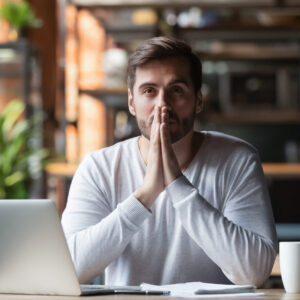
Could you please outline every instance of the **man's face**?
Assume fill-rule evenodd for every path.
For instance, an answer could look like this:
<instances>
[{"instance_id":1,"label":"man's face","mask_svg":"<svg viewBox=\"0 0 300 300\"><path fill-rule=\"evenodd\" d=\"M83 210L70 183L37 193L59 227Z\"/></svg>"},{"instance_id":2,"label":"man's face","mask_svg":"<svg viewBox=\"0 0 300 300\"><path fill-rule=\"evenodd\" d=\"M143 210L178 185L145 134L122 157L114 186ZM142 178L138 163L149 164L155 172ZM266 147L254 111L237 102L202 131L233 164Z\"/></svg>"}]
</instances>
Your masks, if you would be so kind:
<instances>
[{"instance_id":1,"label":"man's face","mask_svg":"<svg viewBox=\"0 0 300 300\"><path fill-rule=\"evenodd\" d=\"M150 140L151 125L154 117L154 109L155 105L162 106L167 106L169 115L169 125L172 144L176 142L182 138L193 129L195 114L201 111L202 103L201 91L195 94L193 83L190 74L189 65L186 59L174 58L161 60L154 60L136 69L136 78L132 94L129 89L129 109L132 114L136 116L138 126L143 136Z\"/></svg>"}]
</instances>

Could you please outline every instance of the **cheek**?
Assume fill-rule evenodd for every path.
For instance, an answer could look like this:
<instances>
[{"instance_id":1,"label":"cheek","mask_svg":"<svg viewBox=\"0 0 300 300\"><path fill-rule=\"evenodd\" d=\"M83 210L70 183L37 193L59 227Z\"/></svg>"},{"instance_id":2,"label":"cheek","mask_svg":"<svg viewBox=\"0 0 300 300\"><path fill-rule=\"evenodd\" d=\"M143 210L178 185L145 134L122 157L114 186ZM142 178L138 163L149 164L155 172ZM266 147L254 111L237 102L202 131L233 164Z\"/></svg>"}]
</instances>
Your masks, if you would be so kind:
<instances>
[{"instance_id":1,"label":"cheek","mask_svg":"<svg viewBox=\"0 0 300 300\"><path fill-rule=\"evenodd\" d=\"M153 110L153 105L147 104L143 104L137 103L139 104L135 105L135 110L137 117L144 119L148 117L152 114Z\"/></svg>"},{"instance_id":2,"label":"cheek","mask_svg":"<svg viewBox=\"0 0 300 300\"><path fill-rule=\"evenodd\" d=\"M180 115L184 116L186 115L190 115L194 110L194 103L193 103L189 100L187 101L178 101L174 107L173 108L179 116Z\"/></svg>"}]
</instances>

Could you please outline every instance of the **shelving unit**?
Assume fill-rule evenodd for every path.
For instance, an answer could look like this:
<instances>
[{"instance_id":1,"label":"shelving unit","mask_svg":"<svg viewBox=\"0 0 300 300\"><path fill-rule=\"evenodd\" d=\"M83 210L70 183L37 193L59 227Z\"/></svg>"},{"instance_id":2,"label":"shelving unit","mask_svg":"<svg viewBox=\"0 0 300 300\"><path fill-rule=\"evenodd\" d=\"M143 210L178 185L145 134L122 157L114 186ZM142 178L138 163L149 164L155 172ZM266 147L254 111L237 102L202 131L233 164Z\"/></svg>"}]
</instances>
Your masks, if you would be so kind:
<instances>
[{"instance_id":1,"label":"shelving unit","mask_svg":"<svg viewBox=\"0 0 300 300\"><path fill-rule=\"evenodd\" d=\"M104 135L94 149L110 145L119 140L115 136L116 121L118 113L127 114L127 89L126 84L109 87L105 85L105 72L101 66L102 62L100 58L112 40L130 54L133 49L144 40L153 36L167 34L176 36L189 42L203 61L203 95L206 107L197 120L196 128L206 130L218 130L245 138L250 131L253 143L259 150L268 145L263 157L263 168L275 200L289 201L285 198L286 192L277 193L276 184L283 182L287 184L284 188L289 190L289 181L294 189L295 183L300 182L300 163L288 164L284 162L287 158L283 153L290 138L300 146L300 94L300 23L292 22L264 24L259 20L249 19L249 15L255 16L262 12L273 14L276 10L282 13L286 12L300 15L300 2L291 0L257 0L252 1L240 0L176 0L172 1L162 0L133 0L129 1L119 0L72 0L68 8L69 22L67 26L67 55L70 44L73 48L70 61L66 60L66 70L67 98L65 123L72 128L71 133L82 130L80 110L84 102L93 105L84 113L93 120L86 132L93 132L94 136ZM52 180L52 190L57 197L61 213L65 204L68 185L82 156L78 154L80 134L71 136L72 143L66 148L77 149L77 158L67 159L67 163L49 164L46 171ZM235 17L221 19L212 24L194 28L167 24L164 15L166 9L171 10L176 16L192 7L200 8L203 15L209 11L233 14ZM138 9L151 9L156 16L156 21L148 24L136 24L131 20L126 24L120 23L119 17L114 21L113 17L116 12L126 10L128 15ZM240 85L244 85L244 93L248 93L247 100L239 101ZM252 104L252 100L266 99L265 94L271 92L272 96L263 103ZM83 66L88 56L95 59L90 65L90 70ZM252 90L258 82L261 86L257 93ZM83 28L83 21L96 29ZM70 114L68 99L74 102ZM239 18L239 14L248 16L248 19ZM84 56L83 49L90 51L88 55ZM92 47L97 47L96 52L92 52ZM300 208L297 201L294 208ZM290 194L291 202L295 194ZM104 17L108 11L110 17ZM93 37L88 36L92 31ZM102 127L98 130L99 122ZM87 115L89 110L92 116Z\"/></svg>"},{"instance_id":2,"label":"shelving unit","mask_svg":"<svg viewBox=\"0 0 300 300\"><path fill-rule=\"evenodd\" d=\"M273 16L276 11L282 14L286 13L293 16L298 13L300 19L300 4L292 1L278 0L249 1L241 0L226 1L222 0L191 0L185 1L133 0L129 1L119 0L71 0L67 10L68 19L67 28L67 56L66 73L71 74L68 70L72 70L74 75L67 75L66 80L67 87L66 116L65 123L72 134L70 147L67 136L67 149L77 149L71 156L68 162L78 162L85 154L80 149L80 135L85 136L80 128L80 106L87 108L88 102L94 115L97 110L100 118L104 120L96 126L102 126L101 133L107 136L99 140L95 135L95 149L109 145L119 140L114 135L114 131L117 112L127 111L127 90L125 80L124 85L111 87L105 85L105 71L101 66L102 62L101 57L111 41L127 50L129 54L141 41L156 35L171 34L189 42L202 60L204 77L203 91L205 109L198 119L198 128L205 128L206 124L228 125L269 124L300 124L300 22L266 18L269 14ZM166 23L166 10L170 10L179 18L180 14L192 7L201 8L202 19L206 17L206 12L212 12L215 19L211 22L197 26L182 27L179 23L171 25ZM152 10L152 21L144 23L135 23L135 11ZM68 44L73 45L72 62L68 63ZM88 58L95 59L84 66ZM122 18L121 12L125 12L127 19ZM85 35L93 32L90 38ZM240 96L242 84L242 94L249 96ZM214 71L208 70L208 64ZM79 137L73 134L78 131ZM263 12L264 18L259 17ZM100 99L101 105L96 103ZM90 53L85 55L84 50ZM272 96L265 97L267 93ZM93 53L93 48L98 48ZM88 115L85 111L82 115Z\"/></svg>"},{"instance_id":3,"label":"shelving unit","mask_svg":"<svg viewBox=\"0 0 300 300\"><path fill-rule=\"evenodd\" d=\"M138 43L152 36L159 34L171 34L188 41L198 53L203 63L204 81L204 87L210 87L210 95L203 92L206 103L205 110L199 118L201 124L211 123L220 124L300 124L300 88L295 89L300 83L300 23L274 19L274 24L270 24L270 20L254 18L262 13L274 15L274 11L294 15L298 12L300 17L300 3L286 0L269 0L257 1L233 0L229 1L219 0L191 0L185 1L133 0L129 1L119 0L72 0L72 19L67 25L68 36L76 47L71 66L77 73L72 82L73 95L87 95L92 99L99 100L105 105L102 109L107 116L105 123L107 135L111 138L105 138L113 143L117 140L111 137L114 133L115 111L127 109L127 86L119 86L112 88L106 87L103 80L104 72L101 67L93 69L98 78L91 82L92 86L86 86L81 79L89 75L95 76L85 70L80 76L82 64L80 60L82 44L87 42L81 36L81 32L90 32L82 27L81 18L88 22L97 24L94 36L99 42L89 41L94 45L98 45L99 51L105 51L107 46L106 42L113 39L116 44L120 44L130 53L134 47L130 44L134 41ZM248 97L242 104L231 103L234 96L239 100L238 96L239 90L234 93L230 90L234 84L235 76L243 76L247 73L259 81L262 86L273 84L270 88L274 90L273 102L267 101L255 109L255 105L250 103L248 99L255 99L259 91ZM193 27L181 27L177 24L166 26L164 15L166 9L171 9L176 16L193 6L201 9L202 17L208 12L213 12L217 18L209 24ZM133 20L124 23L120 18L114 19L114 14L123 10L130 19L130 11L150 9L156 16L152 22L145 24L134 24ZM218 69L213 77L205 68L206 62L210 64L223 63L227 69L226 76L222 75ZM70 119L67 112L65 120L76 127L77 117L75 112ZM255 72L262 72L264 61L268 64L264 71L264 77L259 78ZM94 62L94 67L101 63L101 53L98 52L98 58ZM243 69L231 70L234 64L234 69L237 64L244 64ZM270 92L262 89L260 97L264 99L263 93ZM247 79L238 83L247 86ZM79 98L75 107L81 105ZM256 71L256 64L261 69ZM243 92L251 94L249 90ZM90 45L89 50L94 46Z\"/></svg>"},{"instance_id":4,"label":"shelving unit","mask_svg":"<svg viewBox=\"0 0 300 300\"><path fill-rule=\"evenodd\" d=\"M4 99L0 99L0 108L3 108L7 101L11 100L14 98L20 98L24 100L26 104L29 104L29 99L31 87L32 59L31 50L29 44L26 40L20 40L15 42L0 43L0 66L0 83L3 88L1 94L4 93L3 98ZM1 80L6 80L3 83ZM11 93L10 95L5 93Z\"/></svg>"},{"instance_id":5,"label":"shelving unit","mask_svg":"<svg viewBox=\"0 0 300 300\"><path fill-rule=\"evenodd\" d=\"M128 101L127 94L127 88L128 87L124 86L123 87L113 88L103 88L96 90L80 90L79 92L81 93L90 95L101 100L106 106L107 107L114 109L123 108L121 109L126 109L127 107L127 99Z\"/></svg>"},{"instance_id":6,"label":"shelving unit","mask_svg":"<svg viewBox=\"0 0 300 300\"><path fill-rule=\"evenodd\" d=\"M33 49L28 40L24 39L20 39L14 42L0 43L0 111L4 108L9 101L16 99L24 101L26 108L25 112L27 117L31 116L35 113L41 113L42 109L42 103L40 87L40 64L37 52ZM42 143L40 140L40 147Z\"/></svg>"}]
</instances>

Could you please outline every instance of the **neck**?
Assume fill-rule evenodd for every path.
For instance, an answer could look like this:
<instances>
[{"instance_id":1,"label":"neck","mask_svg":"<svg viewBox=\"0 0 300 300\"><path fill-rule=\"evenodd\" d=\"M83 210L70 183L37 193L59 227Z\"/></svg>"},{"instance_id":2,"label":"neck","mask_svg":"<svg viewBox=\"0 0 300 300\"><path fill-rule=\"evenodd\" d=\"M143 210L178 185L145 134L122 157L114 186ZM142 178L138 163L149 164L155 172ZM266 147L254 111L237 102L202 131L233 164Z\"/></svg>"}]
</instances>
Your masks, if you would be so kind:
<instances>
[{"instance_id":1,"label":"neck","mask_svg":"<svg viewBox=\"0 0 300 300\"><path fill-rule=\"evenodd\" d=\"M191 130L188 134L178 141L172 145L173 150L175 154L179 165L182 172L186 169L197 152L202 142L203 138L201 133L198 133ZM150 141L146 138L144 136L140 136L138 144L142 157L147 165L147 160Z\"/></svg>"}]
</instances>

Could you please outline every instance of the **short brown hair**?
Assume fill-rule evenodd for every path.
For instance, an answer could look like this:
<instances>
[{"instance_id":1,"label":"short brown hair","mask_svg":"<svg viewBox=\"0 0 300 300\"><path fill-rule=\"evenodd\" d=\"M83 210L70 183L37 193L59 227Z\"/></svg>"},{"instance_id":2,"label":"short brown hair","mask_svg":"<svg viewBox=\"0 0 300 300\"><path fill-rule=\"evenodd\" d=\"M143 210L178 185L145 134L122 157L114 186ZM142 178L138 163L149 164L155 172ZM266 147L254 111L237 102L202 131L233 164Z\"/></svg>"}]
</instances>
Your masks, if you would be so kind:
<instances>
[{"instance_id":1,"label":"short brown hair","mask_svg":"<svg viewBox=\"0 0 300 300\"><path fill-rule=\"evenodd\" d=\"M196 54L194 53L189 45L182 41L171 37L155 37L150 39L149 39L144 43L129 57L127 75L127 80L128 86L132 93L135 81L136 69L152 60L162 60L170 58L178 57L187 59L189 63L191 76L194 87L195 93L201 88L202 82L202 65L200 60Z\"/></svg>"}]
</instances>

